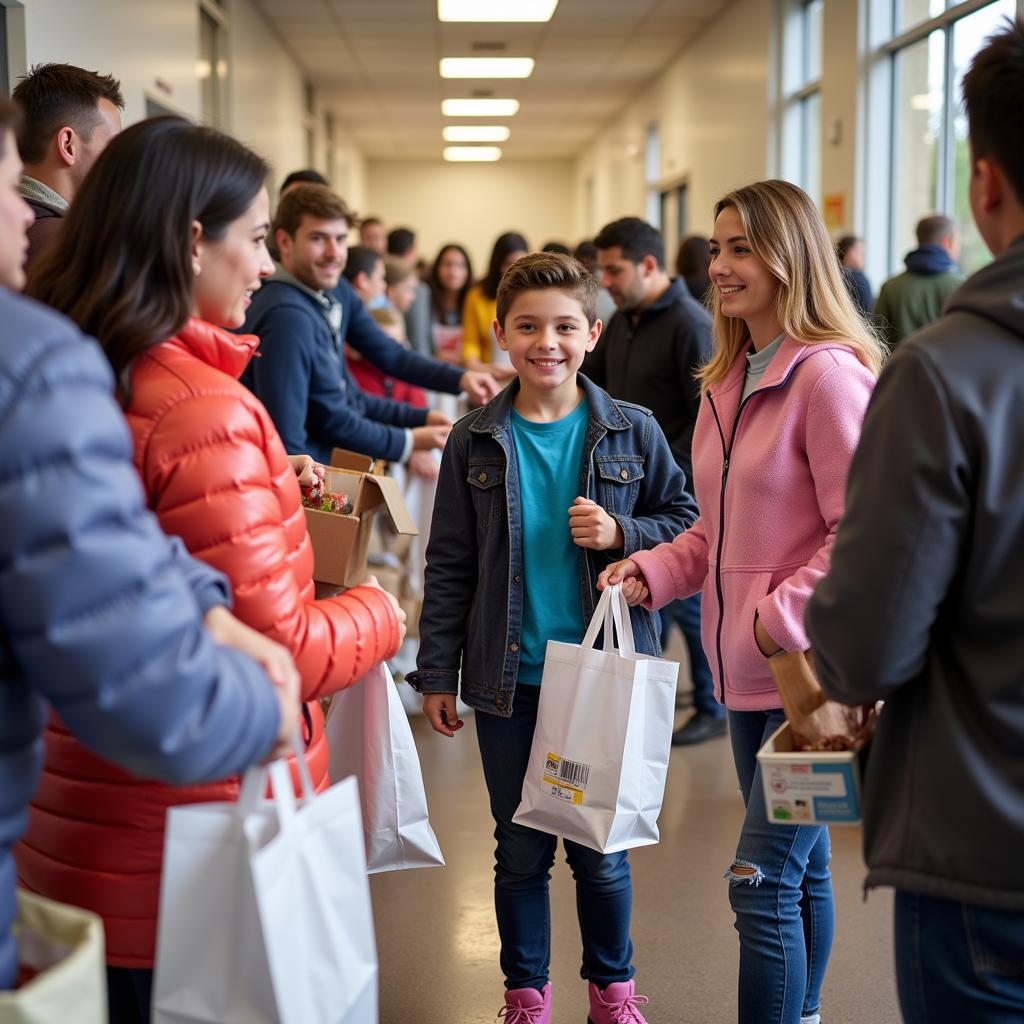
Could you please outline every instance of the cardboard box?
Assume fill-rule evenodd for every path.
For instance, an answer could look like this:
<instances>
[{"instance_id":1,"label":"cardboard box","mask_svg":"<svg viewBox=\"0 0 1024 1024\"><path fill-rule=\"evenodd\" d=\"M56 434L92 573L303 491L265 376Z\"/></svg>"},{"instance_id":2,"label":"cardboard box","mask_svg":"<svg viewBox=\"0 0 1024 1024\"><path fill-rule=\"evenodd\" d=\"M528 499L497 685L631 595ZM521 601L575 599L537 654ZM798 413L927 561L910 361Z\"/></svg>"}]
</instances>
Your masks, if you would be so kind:
<instances>
[{"instance_id":1,"label":"cardboard box","mask_svg":"<svg viewBox=\"0 0 1024 1024\"><path fill-rule=\"evenodd\" d=\"M305 508L306 520L314 552L314 578L317 583L338 586L354 586L368 575L367 558L374 518L380 512L387 514L396 531L404 535L416 535L418 531L395 480L384 475L373 459L335 448L332 458L332 467L327 469L325 484L328 491L347 494L354 507L352 515L342 515Z\"/></svg>"},{"instance_id":2,"label":"cardboard box","mask_svg":"<svg viewBox=\"0 0 1024 1024\"><path fill-rule=\"evenodd\" d=\"M810 824L852 824L861 821L861 754L855 751L821 752L795 750L789 723L785 722L768 740L757 755L761 770L768 823L779 825Z\"/></svg>"}]
</instances>

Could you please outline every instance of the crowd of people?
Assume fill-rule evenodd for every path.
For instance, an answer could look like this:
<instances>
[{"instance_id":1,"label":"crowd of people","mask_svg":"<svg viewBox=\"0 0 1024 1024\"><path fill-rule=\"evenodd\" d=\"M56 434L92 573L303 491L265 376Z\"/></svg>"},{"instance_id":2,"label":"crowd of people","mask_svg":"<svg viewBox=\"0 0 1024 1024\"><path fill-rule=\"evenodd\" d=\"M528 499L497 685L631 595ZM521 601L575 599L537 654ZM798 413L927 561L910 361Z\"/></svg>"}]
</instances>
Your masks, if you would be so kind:
<instances>
[{"instance_id":1,"label":"crowd of people","mask_svg":"<svg viewBox=\"0 0 1024 1024\"><path fill-rule=\"evenodd\" d=\"M514 822L535 729L547 641L580 642L603 587L622 584L638 654L658 655L674 622L688 649L695 711L672 738L680 746L728 735L746 813L725 879L739 937L740 1024L817 1024L836 922L827 826L767 823L757 752L787 718L802 741L872 745L865 781L866 885L895 887L896 982L907 1021L1005 1023L1024 1019L1024 767L1024 604L1018 563L1024 551L1024 141L1007 128L1024 104L1024 21L988 41L962 80L971 146L970 208L995 261L965 281L957 268L958 226L939 214L922 218L906 272L885 283L873 304L858 238L833 243L812 200L794 184L770 179L731 190L716 203L712 236L684 238L671 269L660 232L638 217L620 217L574 248L502 233L478 279L466 248L454 242L422 261L412 229L358 216L314 169L288 175L272 211L266 162L234 138L169 116L121 127L122 96L116 79L61 63L34 68L0 107L0 503L5 528L0 537L0 990L19 984L14 885L97 913L104 922L111 1024L149 1021L166 811L177 804L237 799L244 769L291 753L297 733L315 784L328 782L322 701L399 652L407 614L375 580L318 597L300 488L316 484L337 447L396 464L435 489L412 685L435 732L454 739L470 706L497 838L494 893L506 1024L551 1024L549 876L557 838ZM590 1024L644 1024L648 1011L635 979L629 856L564 842L576 886ZM455 423L456 395L471 408Z\"/></svg>"}]
</instances>

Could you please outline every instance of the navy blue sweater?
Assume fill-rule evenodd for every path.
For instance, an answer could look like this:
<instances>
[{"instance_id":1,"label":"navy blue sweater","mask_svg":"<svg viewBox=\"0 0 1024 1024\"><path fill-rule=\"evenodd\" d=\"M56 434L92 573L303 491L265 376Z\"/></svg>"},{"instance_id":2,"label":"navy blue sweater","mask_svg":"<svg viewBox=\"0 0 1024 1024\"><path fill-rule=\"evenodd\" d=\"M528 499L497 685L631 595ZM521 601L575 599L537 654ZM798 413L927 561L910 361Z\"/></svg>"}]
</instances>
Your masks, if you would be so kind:
<instances>
[{"instance_id":1,"label":"navy blue sweater","mask_svg":"<svg viewBox=\"0 0 1024 1024\"><path fill-rule=\"evenodd\" d=\"M334 337L316 297L288 282L270 279L255 293L241 332L259 336L260 348L241 379L264 403L290 455L307 453L317 460L329 464L334 446L393 461L402 458L406 439L404 429L425 424L426 410L365 394L350 375L339 344Z\"/></svg>"}]
</instances>

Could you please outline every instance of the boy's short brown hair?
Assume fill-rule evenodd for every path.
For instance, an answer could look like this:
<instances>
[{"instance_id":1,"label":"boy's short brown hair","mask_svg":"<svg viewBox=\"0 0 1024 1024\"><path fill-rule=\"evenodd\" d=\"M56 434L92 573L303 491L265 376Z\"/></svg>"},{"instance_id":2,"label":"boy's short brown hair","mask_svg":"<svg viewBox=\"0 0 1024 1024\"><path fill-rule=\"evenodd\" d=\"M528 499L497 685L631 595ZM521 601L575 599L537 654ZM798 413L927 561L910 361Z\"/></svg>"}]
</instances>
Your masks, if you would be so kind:
<instances>
[{"instance_id":1,"label":"boy's short brown hair","mask_svg":"<svg viewBox=\"0 0 1024 1024\"><path fill-rule=\"evenodd\" d=\"M593 275L575 257L554 253L541 253L527 254L506 270L498 285L496 318L503 329L506 317L513 301L518 294L528 290L557 289L571 294L580 304L589 325L593 326L597 318L596 312L598 292L598 285Z\"/></svg>"},{"instance_id":2,"label":"boy's short brown hair","mask_svg":"<svg viewBox=\"0 0 1024 1024\"><path fill-rule=\"evenodd\" d=\"M290 189L281 199L278 206L274 227L275 231L282 228L289 236L294 237L301 224L303 217L307 215L317 219L330 220L344 219L350 228L357 227L359 222L355 212L348 207L343 199L329 187L315 184L302 184Z\"/></svg>"}]
</instances>

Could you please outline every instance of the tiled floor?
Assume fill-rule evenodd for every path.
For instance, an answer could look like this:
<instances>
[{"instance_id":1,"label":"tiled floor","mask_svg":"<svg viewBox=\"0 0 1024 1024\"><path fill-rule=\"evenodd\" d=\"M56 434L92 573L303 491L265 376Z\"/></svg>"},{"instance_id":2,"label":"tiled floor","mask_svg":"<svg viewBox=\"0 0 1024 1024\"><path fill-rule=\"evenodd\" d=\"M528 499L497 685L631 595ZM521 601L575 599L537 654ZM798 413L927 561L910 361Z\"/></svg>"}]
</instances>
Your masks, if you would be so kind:
<instances>
[{"instance_id":1,"label":"tiled floor","mask_svg":"<svg viewBox=\"0 0 1024 1024\"><path fill-rule=\"evenodd\" d=\"M474 1024L493 1021L503 1001L492 901L493 838L471 715L465 728L451 741L431 732L422 717L414 721L434 827L447 860L447 868L378 874L372 881L381 968L381 1024ZM633 926L639 989L651 997L650 1024L728 1024L735 1021L738 948L723 874L734 852L742 811L727 739L719 739L698 747L674 750L660 827L662 843L631 852L635 897ZM890 897L875 891L865 904L861 889L864 873L857 827L833 829L833 868L838 917L837 936L823 999L823 1024L894 1024L899 1020L891 960ZM572 881L561 858L552 881L554 1023L585 1024L586 989L578 974L580 952Z\"/></svg>"}]
</instances>

